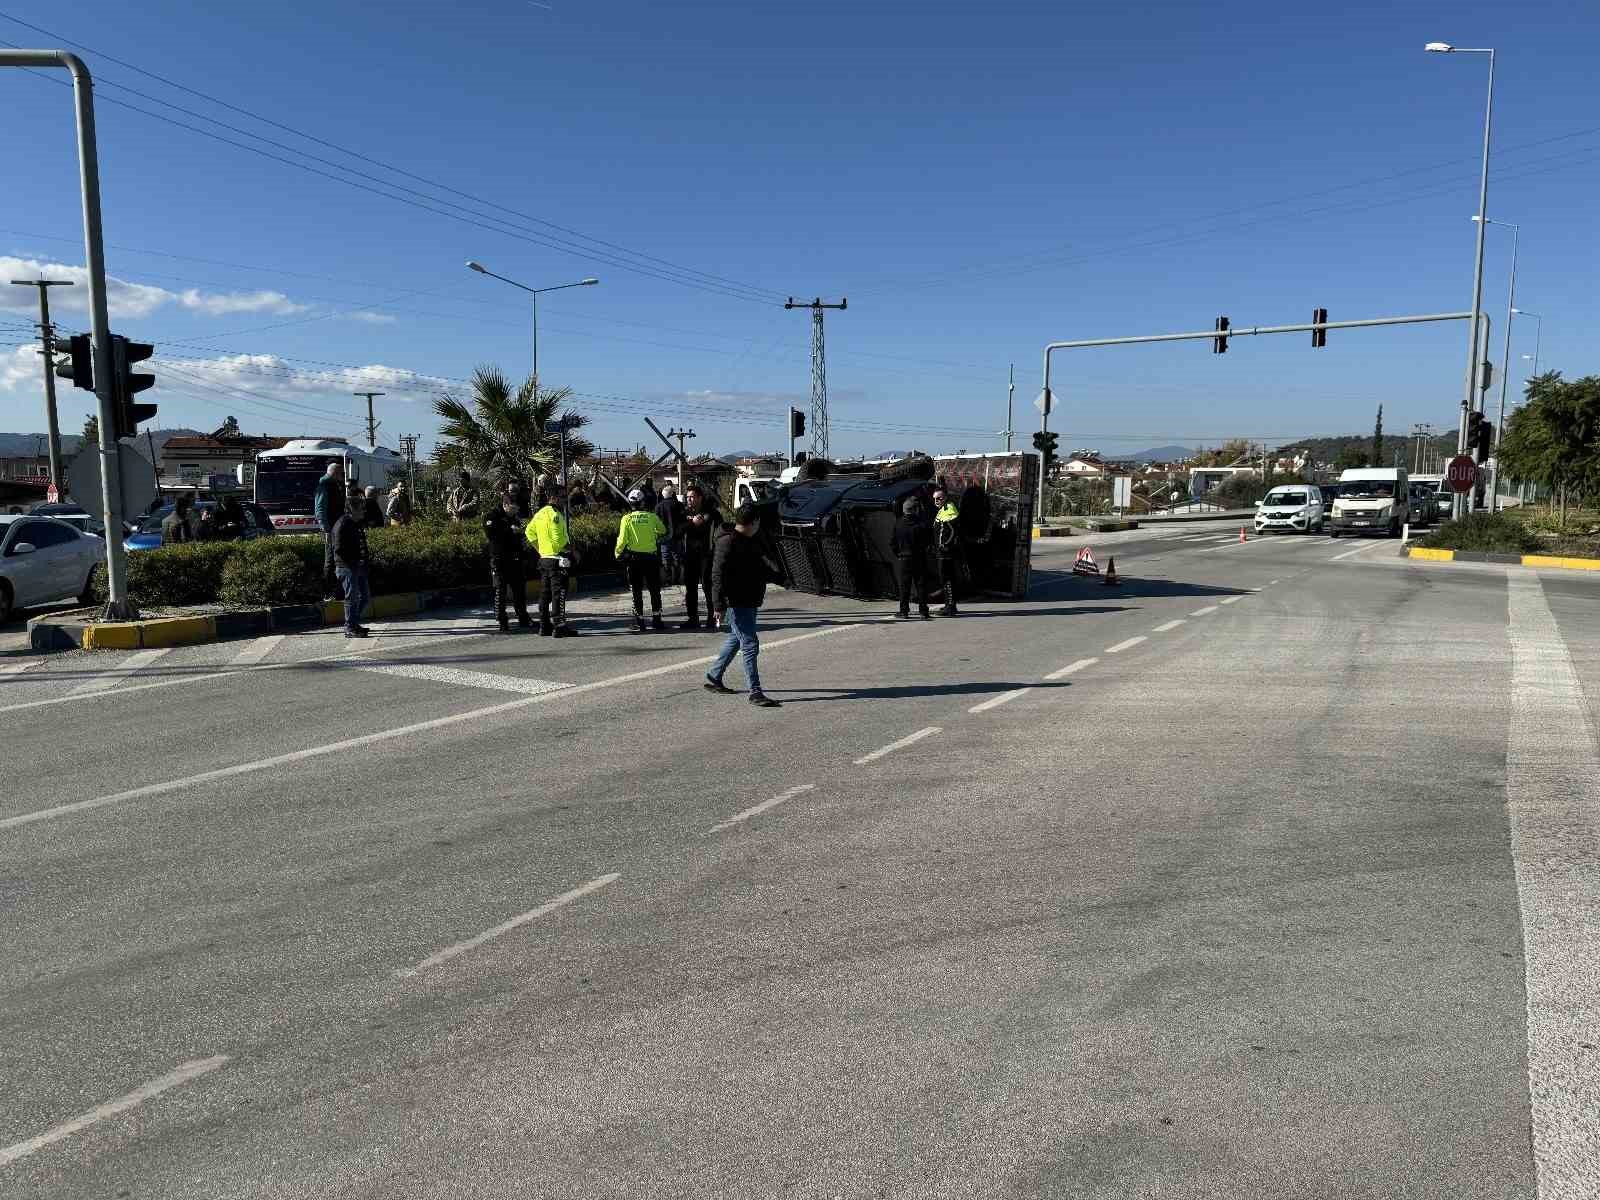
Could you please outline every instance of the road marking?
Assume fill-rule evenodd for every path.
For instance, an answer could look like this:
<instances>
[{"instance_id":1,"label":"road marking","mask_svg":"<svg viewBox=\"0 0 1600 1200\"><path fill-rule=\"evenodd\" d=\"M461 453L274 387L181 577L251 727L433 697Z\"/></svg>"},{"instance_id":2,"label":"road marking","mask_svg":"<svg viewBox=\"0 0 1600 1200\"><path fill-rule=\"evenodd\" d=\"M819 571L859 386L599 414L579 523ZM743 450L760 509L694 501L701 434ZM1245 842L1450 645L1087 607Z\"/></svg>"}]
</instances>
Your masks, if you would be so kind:
<instances>
[{"instance_id":1,"label":"road marking","mask_svg":"<svg viewBox=\"0 0 1600 1200\"><path fill-rule=\"evenodd\" d=\"M70 690L66 697L72 698L96 694L109 690L135 673L169 653L170 647L138 651L130 654L117 665Z\"/></svg>"},{"instance_id":2,"label":"road marking","mask_svg":"<svg viewBox=\"0 0 1600 1200\"><path fill-rule=\"evenodd\" d=\"M1025 694L1034 689L1028 687L1024 687L1004 693L973 706L968 709L969 713L981 713L1000 706Z\"/></svg>"},{"instance_id":3,"label":"road marking","mask_svg":"<svg viewBox=\"0 0 1600 1200\"><path fill-rule=\"evenodd\" d=\"M81 801L0 819L1 830L119 803L191 788L197 785L258 772L399 739L528 707L548 700L623 685L716 661L716 655L705 656L511 700L488 706L261 759ZM834 626L764 643L763 649L772 649L866 626L864 621Z\"/></svg>"},{"instance_id":4,"label":"road marking","mask_svg":"<svg viewBox=\"0 0 1600 1200\"><path fill-rule=\"evenodd\" d=\"M269 655L284 639L283 633L256 638L245 645L228 664L230 668L237 668L256 665Z\"/></svg>"},{"instance_id":5,"label":"road marking","mask_svg":"<svg viewBox=\"0 0 1600 1200\"><path fill-rule=\"evenodd\" d=\"M1227 596L1218 600L1219 605L1227 605L1232 604L1240 600L1245 597L1238 595Z\"/></svg>"},{"instance_id":6,"label":"road marking","mask_svg":"<svg viewBox=\"0 0 1600 1200\"><path fill-rule=\"evenodd\" d=\"M897 750L902 749L941 731L939 727L927 727L855 760L853 764L859 766L868 764L881 758Z\"/></svg>"},{"instance_id":7,"label":"road marking","mask_svg":"<svg viewBox=\"0 0 1600 1200\"><path fill-rule=\"evenodd\" d=\"M443 963L486 943L574 901L608 886L621 876L617 873L611 873L592 880L559 896L536 908L512 918L471 938L436 952L412 967L398 969L393 974L398 978L411 978L425 970Z\"/></svg>"},{"instance_id":8,"label":"road marking","mask_svg":"<svg viewBox=\"0 0 1600 1200\"><path fill-rule=\"evenodd\" d=\"M1107 648L1103 653L1108 654L1114 654L1122 652L1148 640L1146 636L1142 635L1125 640Z\"/></svg>"},{"instance_id":9,"label":"road marking","mask_svg":"<svg viewBox=\"0 0 1600 1200\"><path fill-rule=\"evenodd\" d=\"M363 662L352 666L365 672L385 674L449 684L457 686L472 687L534 695L568 688L573 685L565 682L535 679L426 664L385 664L373 662Z\"/></svg>"},{"instance_id":10,"label":"road marking","mask_svg":"<svg viewBox=\"0 0 1600 1200\"><path fill-rule=\"evenodd\" d=\"M15 662L0 664L0 680L16 676L38 665L44 661L43 655L19 660Z\"/></svg>"},{"instance_id":11,"label":"road marking","mask_svg":"<svg viewBox=\"0 0 1600 1200\"><path fill-rule=\"evenodd\" d=\"M1538 1196L1543 1200L1589 1197L1600 1174L1600 1077L1594 1045L1600 1017L1600 855L1600 758L1581 682L1538 577L1508 574L1508 632L1512 653L1511 708L1506 757L1506 799L1523 934L1526 981L1527 1063Z\"/></svg>"},{"instance_id":12,"label":"road marking","mask_svg":"<svg viewBox=\"0 0 1600 1200\"><path fill-rule=\"evenodd\" d=\"M1198 617L1211 614L1218 611L1218 606L1214 605L1202 607L1202 608L1191 613L1191 617Z\"/></svg>"},{"instance_id":13,"label":"road marking","mask_svg":"<svg viewBox=\"0 0 1600 1200\"><path fill-rule=\"evenodd\" d=\"M168 1074L146 1083L128 1094L98 1106L40 1134L0 1150L0 1168L5 1166L99 1122L135 1107L163 1092L217 1069L228 1061L227 1056L218 1056L184 1063Z\"/></svg>"},{"instance_id":14,"label":"road marking","mask_svg":"<svg viewBox=\"0 0 1600 1200\"><path fill-rule=\"evenodd\" d=\"M1055 680L1077 672L1099 662L1098 656L1078 660L1045 676L1045 680Z\"/></svg>"},{"instance_id":15,"label":"road marking","mask_svg":"<svg viewBox=\"0 0 1600 1200\"><path fill-rule=\"evenodd\" d=\"M1271 580L1267 586L1273 586L1278 584L1281 581L1277 579Z\"/></svg>"},{"instance_id":16,"label":"road marking","mask_svg":"<svg viewBox=\"0 0 1600 1200\"><path fill-rule=\"evenodd\" d=\"M1337 561L1351 557L1357 554L1364 553L1380 543L1373 542L1366 545L1360 546L1354 549L1346 551L1331 557L1328 561Z\"/></svg>"},{"instance_id":17,"label":"road marking","mask_svg":"<svg viewBox=\"0 0 1600 1200\"><path fill-rule=\"evenodd\" d=\"M814 790L815 785L808 783L791 788L784 792L737 814L727 820L712 827L706 831L708 835L719 832L748 819L809 791Z\"/></svg>"},{"instance_id":18,"label":"road marking","mask_svg":"<svg viewBox=\"0 0 1600 1200\"><path fill-rule=\"evenodd\" d=\"M1185 619L1175 619L1164 623L1154 628L1151 633L1162 633L1170 631L1186 623Z\"/></svg>"}]
</instances>

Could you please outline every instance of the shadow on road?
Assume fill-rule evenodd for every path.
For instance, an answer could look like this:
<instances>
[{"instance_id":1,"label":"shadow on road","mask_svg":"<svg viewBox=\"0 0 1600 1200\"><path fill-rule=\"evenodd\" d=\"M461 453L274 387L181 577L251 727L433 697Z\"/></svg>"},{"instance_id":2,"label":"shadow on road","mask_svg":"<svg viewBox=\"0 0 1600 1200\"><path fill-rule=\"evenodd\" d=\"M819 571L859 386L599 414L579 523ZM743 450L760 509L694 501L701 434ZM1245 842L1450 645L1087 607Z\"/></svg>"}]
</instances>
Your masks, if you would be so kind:
<instances>
[{"instance_id":1,"label":"shadow on road","mask_svg":"<svg viewBox=\"0 0 1600 1200\"><path fill-rule=\"evenodd\" d=\"M1097 594L1105 599L1122 598L1206 597L1247 594L1247 588L1211 585L1157 578L1124 578L1118 584L1107 586L1094 576L1073 576L1070 572L1050 573L1035 571L1029 598L1058 598L1069 595L1084 595L1090 587L1100 589Z\"/></svg>"},{"instance_id":2,"label":"shadow on road","mask_svg":"<svg viewBox=\"0 0 1600 1200\"><path fill-rule=\"evenodd\" d=\"M785 704L852 700L970 696L980 696L1013 691L1025 687L1042 690L1071 687L1069 681L1055 682L982 682L831 689L805 688L791 692L780 688L767 688L769 692L783 696Z\"/></svg>"}]
</instances>

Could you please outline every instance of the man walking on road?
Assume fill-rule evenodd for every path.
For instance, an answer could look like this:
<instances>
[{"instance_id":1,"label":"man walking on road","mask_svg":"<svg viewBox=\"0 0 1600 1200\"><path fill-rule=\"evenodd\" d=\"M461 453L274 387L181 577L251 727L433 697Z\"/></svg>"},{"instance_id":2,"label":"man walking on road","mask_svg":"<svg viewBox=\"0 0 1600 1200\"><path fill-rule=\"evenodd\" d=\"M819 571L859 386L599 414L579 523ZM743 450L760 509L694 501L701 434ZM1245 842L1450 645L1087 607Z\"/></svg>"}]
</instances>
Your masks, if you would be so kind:
<instances>
[{"instance_id":1,"label":"man walking on road","mask_svg":"<svg viewBox=\"0 0 1600 1200\"><path fill-rule=\"evenodd\" d=\"M699 592L705 594L707 623L711 623L716 607L712 590L712 568L715 543L722 530L722 519L714 500L699 483L691 483L686 490L686 503L682 526L681 554L686 594L687 621L683 625L684 629L697 630L702 627L699 615Z\"/></svg>"},{"instance_id":2,"label":"man walking on road","mask_svg":"<svg viewBox=\"0 0 1600 1200\"><path fill-rule=\"evenodd\" d=\"M345 511L346 503L343 460L335 458L329 461L325 475L317 481L313 503L314 514L325 537L324 574L325 592L330 595L336 594L333 528Z\"/></svg>"},{"instance_id":3,"label":"man walking on road","mask_svg":"<svg viewBox=\"0 0 1600 1200\"><path fill-rule=\"evenodd\" d=\"M931 534L923 518L922 502L914 496L904 501L903 514L897 521L892 536L892 548L897 560L898 606L897 619L910 619L909 602L914 589L922 620L931 619L927 601L926 573Z\"/></svg>"},{"instance_id":4,"label":"man walking on road","mask_svg":"<svg viewBox=\"0 0 1600 1200\"><path fill-rule=\"evenodd\" d=\"M333 526L329 537L338 581L342 589L344 604L344 634L346 638L367 638L371 631L359 623L359 618L370 600L369 555L365 530L359 515L363 493L359 485L352 483L349 489L347 506Z\"/></svg>"},{"instance_id":5,"label":"man walking on road","mask_svg":"<svg viewBox=\"0 0 1600 1200\"><path fill-rule=\"evenodd\" d=\"M733 694L733 690L724 685L723 677L736 652L742 651L745 671L750 687L749 702L759 707L775 708L781 705L763 692L758 673L759 640L757 633L757 613L764 599L770 568L757 539L759 516L754 505L744 504L735 513L735 529L721 535L715 546L712 592L717 622L726 614L729 626L728 636L716 660L707 672L705 689L716 693Z\"/></svg>"},{"instance_id":6,"label":"man walking on road","mask_svg":"<svg viewBox=\"0 0 1600 1200\"><path fill-rule=\"evenodd\" d=\"M666 528L651 507L646 493L636 488L627 495L631 510L622 517L614 553L625 568L633 597L635 632L646 633L643 612L643 591L648 587L652 608L652 628L659 631L665 628L661 615L661 582L659 546L666 533Z\"/></svg>"},{"instance_id":7,"label":"man walking on road","mask_svg":"<svg viewBox=\"0 0 1600 1200\"><path fill-rule=\"evenodd\" d=\"M495 614L500 633L510 633L505 599L509 590L520 628L531 628L525 597L526 575L524 557L525 544L522 525L520 484L513 482L506 486L500 503L487 515L482 523L489 547Z\"/></svg>"},{"instance_id":8,"label":"man walking on road","mask_svg":"<svg viewBox=\"0 0 1600 1200\"><path fill-rule=\"evenodd\" d=\"M570 538L565 517L558 506L562 496L562 484L553 481L539 496L540 506L526 526L525 538L536 549L541 579L541 593L539 603L541 636L569 637L578 636L581 632L567 625L565 615L565 595L571 560Z\"/></svg>"},{"instance_id":9,"label":"man walking on road","mask_svg":"<svg viewBox=\"0 0 1600 1200\"><path fill-rule=\"evenodd\" d=\"M934 529L934 548L937 559L939 576L944 598L941 615L948 616L958 615L956 604L956 588L960 571L961 549L959 527L959 510L956 504L950 502L943 488L937 488L933 494L933 503L935 508Z\"/></svg>"}]
</instances>

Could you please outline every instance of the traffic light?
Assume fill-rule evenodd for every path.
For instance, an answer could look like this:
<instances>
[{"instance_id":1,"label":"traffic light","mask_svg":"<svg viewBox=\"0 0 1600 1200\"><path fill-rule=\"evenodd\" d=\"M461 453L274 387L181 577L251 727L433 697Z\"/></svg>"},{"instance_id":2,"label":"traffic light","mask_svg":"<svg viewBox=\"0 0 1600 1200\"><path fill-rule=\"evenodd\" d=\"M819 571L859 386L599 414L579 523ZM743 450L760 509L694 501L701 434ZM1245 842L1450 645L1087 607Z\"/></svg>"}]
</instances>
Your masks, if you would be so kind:
<instances>
[{"instance_id":1,"label":"traffic light","mask_svg":"<svg viewBox=\"0 0 1600 1200\"><path fill-rule=\"evenodd\" d=\"M1229 339L1223 335L1213 339L1213 353L1222 354L1227 352ZM1226 316L1220 316L1216 319L1215 328L1219 334L1226 333L1230 328L1230 319Z\"/></svg>"},{"instance_id":2,"label":"traffic light","mask_svg":"<svg viewBox=\"0 0 1600 1200\"><path fill-rule=\"evenodd\" d=\"M1481 431L1486 422L1483 414L1477 411L1468 412L1467 425L1466 448L1469 454L1475 452L1481 441ZM1477 461L1482 462L1482 458L1478 457Z\"/></svg>"},{"instance_id":3,"label":"traffic light","mask_svg":"<svg viewBox=\"0 0 1600 1200\"><path fill-rule=\"evenodd\" d=\"M804 435L806 427L806 414L800 410L792 408L789 411L789 437L797 439Z\"/></svg>"},{"instance_id":4,"label":"traffic light","mask_svg":"<svg viewBox=\"0 0 1600 1200\"><path fill-rule=\"evenodd\" d=\"M1317 328L1312 331L1312 348L1321 348L1326 346L1326 328ZM1313 314L1313 324L1320 326L1325 325L1328 319L1328 310L1324 308L1316 308Z\"/></svg>"},{"instance_id":5,"label":"traffic light","mask_svg":"<svg viewBox=\"0 0 1600 1200\"><path fill-rule=\"evenodd\" d=\"M70 380L77 388L94 391L92 348L91 337L86 334L79 334L67 339L55 339L52 347L55 352L67 354L68 358L54 362L54 371L57 377Z\"/></svg>"},{"instance_id":6,"label":"traffic light","mask_svg":"<svg viewBox=\"0 0 1600 1200\"><path fill-rule=\"evenodd\" d=\"M1042 470L1047 477L1050 466L1057 456L1057 446L1059 435L1052 431L1039 431L1034 434L1032 439L1035 449L1039 451L1042 459Z\"/></svg>"},{"instance_id":7,"label":"traffic light","mask_svg":"<svg viewBox=\"0 0 1600 1200\"><path fill-rule=\"evenodd\" d=\"M1493 451L1495 428L1493 423L1484 418L1480 417L1475 431L1472 437L1471 445L1475 451L1476 462L1481 465L1487 461Z\"/></svg>"},{"instance_id":8,"label":"traffic light","mask_svg":"<svg viewBox=\"0 0 1600 1200\"><path fill-rule=\"evenodd\" d=\"M156 382L155 375L130 371L131 364L150 358L154 352L153 344L132 342L119 335L112 335L113 378L114 392L112 409L116 424L111 434L115 440L136 436L138 424L155 416L158 407L153 404L134 404L132 399L137 393L153 386Z\"/></svg>"}]
</instances>

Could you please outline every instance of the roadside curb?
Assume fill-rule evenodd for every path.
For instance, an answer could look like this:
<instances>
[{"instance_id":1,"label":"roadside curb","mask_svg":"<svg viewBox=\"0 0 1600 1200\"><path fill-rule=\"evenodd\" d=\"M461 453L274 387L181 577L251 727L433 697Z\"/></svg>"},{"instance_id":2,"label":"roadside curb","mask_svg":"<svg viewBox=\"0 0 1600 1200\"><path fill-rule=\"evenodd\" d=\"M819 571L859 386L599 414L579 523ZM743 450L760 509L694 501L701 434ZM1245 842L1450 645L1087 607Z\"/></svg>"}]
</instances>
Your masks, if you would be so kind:
<instances>
[{"instance_id":1,"label":"roadside curb","mask_svg":"<svg viewBox=\"0 0 1600 1200\"><path fill-rule=\"evenodd\" d=\"M1529 567L1600 571L1600 558L1541 555L1523 555L1487 552L1458 551L1420 547L1409 547L1403 552L1406 557L1422 561L1491 563Z\"/></svg>"},{"instance_id":2,"label":"roadside curb","mask_svg":"<svg viewBox=\"0 0 1600 1200\"><path fill-rule=\"evenodd\" d=\"M203 644L305 630L343 623L344 603L336 601L278 606L205 615L149 618L128 622L102 622L53 616L31 619L27 625L31 649L35 652L75 649L95 650L104 649L131 650ZM365 615L372 619L391 619L435 610L493 601L492 589L480 586L374 596ZM618 573L605 573L570 578L568 594L619 587L623 577ZM539 580L525 581L525 600L536 603L542 589Z\"/></svg>"}]
</instances>

